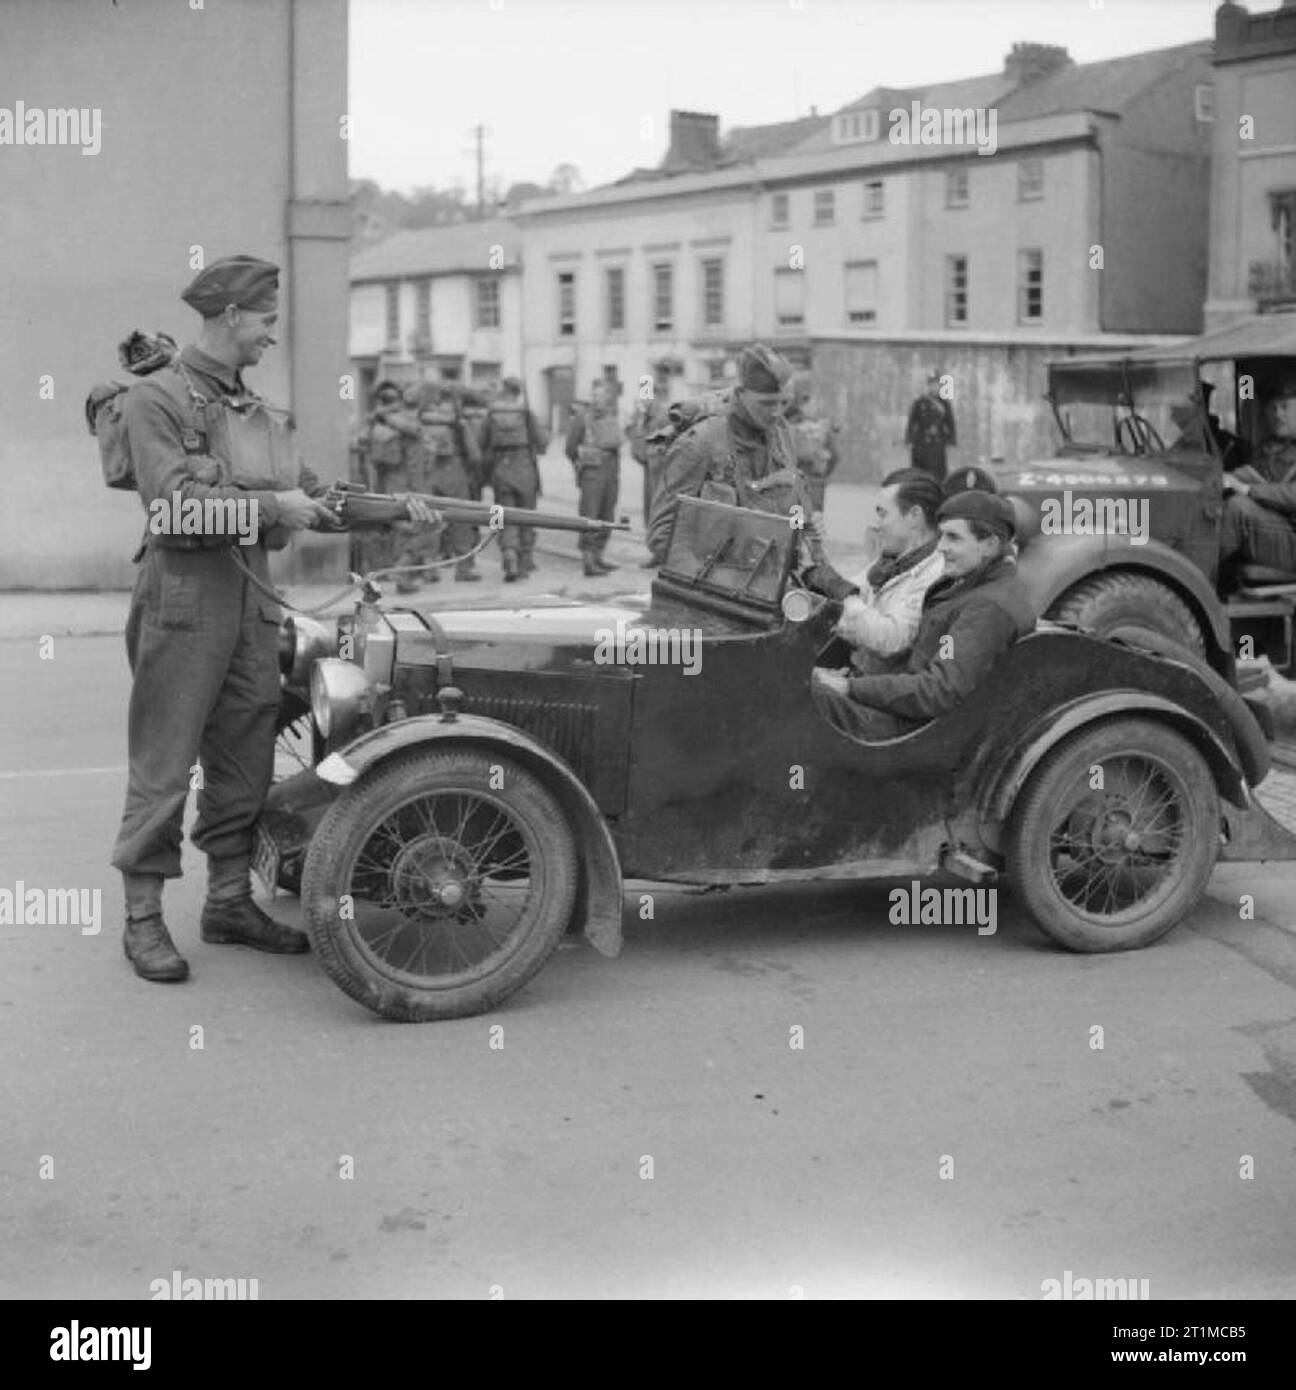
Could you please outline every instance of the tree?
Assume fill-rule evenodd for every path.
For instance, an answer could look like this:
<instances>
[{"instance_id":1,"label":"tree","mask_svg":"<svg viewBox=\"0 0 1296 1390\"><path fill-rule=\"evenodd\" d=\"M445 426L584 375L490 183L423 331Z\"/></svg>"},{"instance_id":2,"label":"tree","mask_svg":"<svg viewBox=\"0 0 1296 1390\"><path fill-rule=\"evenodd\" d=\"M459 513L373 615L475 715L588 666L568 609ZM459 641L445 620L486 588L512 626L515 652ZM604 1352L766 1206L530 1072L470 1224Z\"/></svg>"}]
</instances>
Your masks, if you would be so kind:
<instances>
[{"instance_id":1,"label":"tree","mask_svg":"<svg viewBox=\"0 0 1296 1390\"><path fill-rule=\"evenodd\" d=\"M579 191L585 185L579 170L576 166L570 163L562 163L555 168L549 182L549 190L558 194L569 194Z\"/></svg>"}]
</instances>

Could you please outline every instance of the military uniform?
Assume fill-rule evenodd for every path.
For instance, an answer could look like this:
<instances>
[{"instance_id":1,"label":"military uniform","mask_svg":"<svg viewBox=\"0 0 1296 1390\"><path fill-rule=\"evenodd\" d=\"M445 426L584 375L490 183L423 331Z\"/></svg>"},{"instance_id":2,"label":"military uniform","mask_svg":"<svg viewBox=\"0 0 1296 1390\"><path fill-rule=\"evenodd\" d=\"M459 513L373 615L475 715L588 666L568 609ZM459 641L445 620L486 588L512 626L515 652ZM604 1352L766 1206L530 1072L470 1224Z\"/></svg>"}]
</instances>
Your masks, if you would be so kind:
<instances>
[{"instance_id":1,"label":"military uniform","mask_svg":"<svg viewBox=\"0 0 1296 1390\"><path fill-rule=\"evenodd\" d=\"M1263 481L1251 482L1248 495L1232 494L1226 496L1220 530L1220 556L1225 582L1231 579L1229 571L1245 561L1296 574L1296 439L1269 439L1253 451L1248 466L1236 476L1257 477Z\"/></svg>"},{"instance_id":2,"label":"military uniform","mask_svg":"<svg viewBox=\"0 0 1296 1390\"><path fill-rule=\"evenodd\" d=\"M639 404L625 433L632 456L643 468L643 516L646 527L649 521L656 492L659 487L665 459L666 449L652 438L666 428L669 422L668 406L660 396L654 394L652 398Z\"/></svg>"},{"instance_id":3,"label":"military uniform","mask_svg":"<svg viewBox=\"0 0 1296 1390\"><path fill-rule=\"evenodd\" d=\"M361 438L368 484L374 491L396 493L414 490L409 459L419 437L419 424L415 413L397 402L375 409L369 418ZM418 561L408 553L413 523L401 522L356 538L361 543L365 557L363 569L384 569Z\"/></svg>"},{"instance_id":4,"label":"military uniform","mask_svg":"<svg viewBox=\"0 0 1296 1390\"><path fill-rule=\"evenodd\" d=\"M957 445L956 428L952 409L948 401L925 394L914 400L909 414L905 438L911 453L911 466L924 470L941 482L945 479L947 470L946 449Z\"/></svg>"},{"instance_id":5,"label":"military uniform","mask_svg":"<svg viewBox=\"0 0 1296 1390\"><path fill-rule=\"evenodd\" d=\"M534 511L540 489L537 456L548 446L546 435L533 413L527 410L520 394L520 384L511 379L503 396L488 407L480 436L485 477L490 482L494 504ZM505 579L512 581L534 571L535 528L506 526L500 538Z\"/></svg>"},{"instance_id":6,"label":"military uniform","mask_svg":"<svg viewBox=\"0 0 1296 1390\"><path fill-rule=\"evenodd\" d=\"M615 405L596 409L592 406L574 415L567 433L565 451L576 470L579 489L578 515L589 519L615 521L619 493L621 432ZM581 533L579 544L587 574L603 573L614 569L602 559L609 537L607 530L596 533Z\"/></svg>"},{"instance_id":7,"label":"military uniform","mask_svg":"<svg viewBox=\"0 0 1296 1390\"><path fill-rule=\"evenodd\" d=\"M797 464L806 478L812 507L817 514L824 510L827 480L837 465L837 454L834 439L837 427L833 422L808 413L799 405L786 415L792 432Z\"/></svg>"},{"instance_id":8,"label":"military uniform","mask_svg":"<svg viewBox=\"0 0 1296 1390\"><path fill-rule=\"evenodd\" d=\"M467 429L452 400L443 395L440 401L429 405L420 411L418 439L414 447L411 470L414 491L431 493L441 497L465 501L471 501L471 474L480 465L480 454L474 433ZM478 580L471 552L479 541L478 529L467 522L454 522L439 528L416 527L411 543L411 551L423 552L430 546L432 559L450 559L467 555L456 568L456 580Z\"/></svg>"}]
</instances>

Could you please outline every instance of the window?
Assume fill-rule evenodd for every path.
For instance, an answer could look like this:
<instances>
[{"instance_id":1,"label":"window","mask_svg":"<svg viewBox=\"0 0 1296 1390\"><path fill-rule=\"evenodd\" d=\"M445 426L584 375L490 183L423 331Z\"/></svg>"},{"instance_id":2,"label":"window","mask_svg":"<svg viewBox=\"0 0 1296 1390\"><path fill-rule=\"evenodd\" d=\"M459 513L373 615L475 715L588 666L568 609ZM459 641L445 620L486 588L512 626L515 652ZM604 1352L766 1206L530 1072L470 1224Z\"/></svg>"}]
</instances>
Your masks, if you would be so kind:
<instances>
[{"instance_id":1,"label":"window","mask_svg":"<svg viewBox=\"0 0 1296 1390\"><path fill-rule=\"evenodd\" d=\"M831 189L815 190L814 197L814 225L825 225L832 224L835 219L835 190Z\"/></svg>"},{"instance_id":2,"label":"window","mask_svg":"<svg viewBox=\"0 0 1296 1390\"><path fill-rule=\"evenodd\" d=\"M399 285L395 283L388 283L385 287L386 340L389 347L398 347L400 340Z\"/></svg>"},{"instance_id":3,"label":"window","mask_svg":"<svg viewBox=\"0 0 1296 1390\"><path fill-rule=\"evenodd\" d=\"M884 214L884 183L881 179L868 181L864 185L864 214L865 218L880 217Z\"/></svg>"},{"instance_id":4,"label":"window","mask_svg":"<svg viewBox=\"0 0 1296 1390\"><path fill-rule=\"evenodd\" d=\"M804 327L804 272L781 268L775 271L775 317L778 327L784 329Z\"/></svg>"},{"instance_id":5,"label":"window","mask_svg":"<svg viewBox=\"0 0 1296 1390\"><path fill-rule=\"evenodd\" d=\"M611 267L606 270L605 285L605 317L606 327L609 332L623 331L625 327L625 270L620 267Z\"/></svg>"},{"instance_id":6,"label":"window","mask_svg":"<svg viewBox=\"0 0 1296 1390\"><path fill-rule=\"evenodd\" d=\"M673 305L673 266L667 262L652 266L652 318L654 331L658 333L671 332L674 326Z\"/></svg>"},{"instance_id":7,"label":"window","mask_svg":"<svg viewBox=\"0 0 1296 1390\"><path fill-rule=\"evenodd\" d=\"M789 193L777 193L772 195L771 214L771 224L775 227L787 227L789 220Z\"/></svg>"},{"instance_id":8,"label":"window","mask_svg":"<svg viewBox=\"0 0 1296 1390\"><path fill-rule=\"evenodd\" d=\"M968 323L968 258L963 255L953 255L945 257L945 326L962 326Z\"/></svg>"},{"instance_id":9,"label":"window","mask_svg":"<svg viewBox=\"0 0 1296 1390\"><path fill-rule=\"evenodd\" d=\"M727 361L723 358L714 358L707 361L708 382L713 385L725 383L726 377L725 370Z\"/></svg>"},{"instance_id":10,"label":"window","mask_svg":"<svg viewBox=\"0 0 1296 1390\"><path fill-rule=\"evenodd\" d=\"M834 143L852 143L877 140L880 122L880 112L874 108L865 111L840 114L833 118L832 137Z\"/></svg>"},{"instance_id":11,"label":"window","mask_svg":"<svg viewBox=\"0 0 1296 1390\"><path fill-rule=\"evenodd\" d=\"M1023 201L1042 199L1044 195L1044 161L1039 158L1022 159L1018 165L1018 200Z\"/></svg>"},{"instance_id":12,"label":"window","mask_svg":"<svg viewBox=\"0 0 1296 1390\"><path fill-rule=\"evenodd\" d=\"M496 329L500 327L500 294L499 279L492 277L481 277L476 280L476 320L478 329Z\"/></svg>"},{"instance_id":13,"label":"window","mask_svg":"<svg viewBox=\"0 0 1296 1390\"><path fill-rule=\"evenodd\" d=\"M575 272L560 272L558 276L558 326L559 336L574 336L576 327L575 318Z\"/></svg>"},{"instance_id":14,"label":"window","mask_svg":"<svg viewBox=\"0 0 1296 1390\"><path fill-rule=\"evenodd\" d=\"M1196 120L1200 122L1213 122L1215 118L1214 89L1212 84L1204 83L1195 85L1194 94L1194 112Z\"/></svg>"},{"instance_id":15,"label":"window","mask_svg":"<svg viewBox=\"0 0 1296 1390\"><path fill-rule=\"evenodd\" d=\"M722 258L707 258L701 262L703 297L703 327L708 328L722 328L724 320L724 263Z\"/></svg>"},{"instance_id":16,"label":"window","mask_svg":"<svg viewBox=\"0 0 1296 1390\"><path fill-rule=\"evenodd\" d=\"M1018 319L1020 323L1035 322L1042 320L1042 250L1024 250L1019 252L1018 261Z\"/></svg>"},{"instance_id":17,"label":"window","mask_svg":"<svg viewBox=\"0 0 1296 1390\"><path fill-rule=\"evenodd\" d=\"M951 208L967 207L970 203L969 180L969 171L965 168L947 170L946 177L946 207Z\"/></svg>"},{"instance_id":18,"label":"window","mask_svg":"<svg viewBox=\"0 0 1296 1390\"><path fill-rule=\"evenodd\" d=\"M877 261L872 260L845 264L845 292L846 320L848 325L867 325L876 323L877 293Z\"/></svg>"},{"instance_id":19,"label":"window","mask_svg":"<svg viewBox=\"0 0 1296 1390\"><path fill-rule=\"evenodd\" d=\"M416 344L423 346L430 346L431 338L431 280L424 278L415 284L415 331L414 335Z\"/></svg>"}]
</instances>

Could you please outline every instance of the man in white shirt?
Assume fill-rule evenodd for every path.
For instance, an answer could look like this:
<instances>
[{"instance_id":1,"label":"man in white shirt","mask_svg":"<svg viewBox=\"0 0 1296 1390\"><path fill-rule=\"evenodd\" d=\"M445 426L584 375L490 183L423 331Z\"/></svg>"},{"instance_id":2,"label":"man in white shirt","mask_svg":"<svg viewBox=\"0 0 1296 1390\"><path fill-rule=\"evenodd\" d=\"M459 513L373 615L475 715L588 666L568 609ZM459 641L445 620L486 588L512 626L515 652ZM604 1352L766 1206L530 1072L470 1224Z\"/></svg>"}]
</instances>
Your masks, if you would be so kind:
<instances>
[{"instance_id":1,"label":"man in white shirt","mask_svg":"<svg viewBox=\"0 0 1296 1390\"><path fill-rule=\"evenodd\" d=\"M880 543L880 557L853 582L859 592L847 595L836 631L853 647L853 674L877 674L890 670L907 653L916 636L926 592L944 572L943 558L937 551L937 513L945 498L939 483L926 471L910 468L893 472L884 478L872 528Z\"/></svg>"}]
</instances>

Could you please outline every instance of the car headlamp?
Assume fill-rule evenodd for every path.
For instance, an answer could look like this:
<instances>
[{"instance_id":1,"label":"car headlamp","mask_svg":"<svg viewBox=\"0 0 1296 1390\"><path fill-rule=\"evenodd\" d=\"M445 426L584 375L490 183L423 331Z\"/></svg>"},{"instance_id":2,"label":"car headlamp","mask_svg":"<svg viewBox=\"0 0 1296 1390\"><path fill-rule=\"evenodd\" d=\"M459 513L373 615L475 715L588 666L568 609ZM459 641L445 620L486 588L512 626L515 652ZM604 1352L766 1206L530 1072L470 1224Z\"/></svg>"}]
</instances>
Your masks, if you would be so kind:
<instances>
[{"instance_id":1,"label":"car headlamp","mask_svg":"<svg viewBox=\"0 0 1296 1390\"><path fill-rule=\"evenodd\" d=\"M335 656L338 649L336 634L330 627L305 616L288 616L281 626L279 653L280 668L290 686L301 688L308 684L312 665L321 658Z\"/></svg>"},{"instance_id":2,"label":"car headlamp","mask_svg":"<svg viewBox=\"0 0 1296 1390\"><path fill-rule=\"evenodd\" d=\"M326 657L315 662L310 675L310 699L312 715L322 737L327 740L344 737L357 724L369 705L372 693L372 685L362 670L353 663L336 658Z\"/></svg>"}]
</instances>

